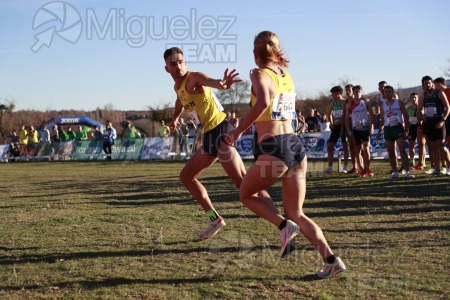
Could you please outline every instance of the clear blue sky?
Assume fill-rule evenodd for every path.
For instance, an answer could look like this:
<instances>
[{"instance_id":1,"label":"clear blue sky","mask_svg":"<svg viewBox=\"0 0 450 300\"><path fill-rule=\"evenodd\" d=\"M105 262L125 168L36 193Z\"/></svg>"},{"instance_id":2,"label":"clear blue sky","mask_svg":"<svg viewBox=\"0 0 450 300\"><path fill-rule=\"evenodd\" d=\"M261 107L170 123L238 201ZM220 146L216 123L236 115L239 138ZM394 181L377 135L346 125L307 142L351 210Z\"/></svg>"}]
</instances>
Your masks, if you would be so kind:
<instances>
[{"instance_id":1,"label":"clear blue sky","mask_svg":"<svg viewBox=\"0 0 450 300\"><path fill-rule=\"evenodd\" d=\"M188 53L188 69L202 71L215 78L221 77L225 68L237 68L243 79L248 80L249 70L254 67L252 44L254 36L262 30L272 30L280 36L282 46L291 62L289 69L294 79L300 97L314 96L321 92L326 92L342 78L347 78L353 83L362 85L366 94L377 90L377 82L384 80L394 86L408 87L420 85L421 76L428 75L434 77L443 76L443 69L449 67L450 51L450 0L389 0L367 1L354 0L326 1L200 1L93 1L75 0L53 3L37 0L0 0L0 99L13 96L19 109L51 110L70 109L92 110L110 104L121 110L144 110L148 106L157 106L174 101L173 81L165 71L162 53L168 45L181 45Z\"/></svg>"}]
</instances>

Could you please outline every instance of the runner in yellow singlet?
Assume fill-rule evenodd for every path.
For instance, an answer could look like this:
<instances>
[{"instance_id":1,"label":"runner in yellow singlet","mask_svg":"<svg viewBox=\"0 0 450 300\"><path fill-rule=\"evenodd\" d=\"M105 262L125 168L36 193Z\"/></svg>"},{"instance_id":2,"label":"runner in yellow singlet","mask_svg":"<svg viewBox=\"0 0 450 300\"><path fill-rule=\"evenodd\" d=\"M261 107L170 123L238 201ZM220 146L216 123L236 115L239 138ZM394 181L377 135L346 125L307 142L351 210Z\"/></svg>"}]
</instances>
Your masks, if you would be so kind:
<instances>
[{"instance_id":1,"label":"runner in yellow singlet","mask_svg":"<svg viewBox=\"0 0 450 300\"><path fill-rule=\"evenodd\" d=\"M324 260L324 266L316 274L321 278L330 278L345 270L345 266L341 259L335 255L327 242L321 229L316 223L304 214L303 205L305 200L307 160L305 150L299 137L295 134L291 125L292 118L296 117L295 110L295 102L296 96L294 84L289 74L284 68L288 66L288 61L281 50L278 37L274 32L264 31L255 36L253 53L255 62L258 68L251 71L252 93L251 98L252 108L237 128L224 139L232 146L247 128L256 122L256 129L258 133L258 141L255 152L256 161L249 169L243 180L240 190L241 200L246 199L257 201L255 197L258 192L271 186L280 179L282 183L282 196L284 211L287 217L300 227L301 232L318 251ZM262 217L265 212L255 212Z\"/></svg>"},{"instance_id":2,"label":"runner in yellow singlet","mask_svg":"<svg viewBox=\"0 0 450 300\"><path fill-rule=\"evenodd\" d=\"M188 112L192 121L197 125L202 124L203 146L192 155L180 173L180 180L193 197L206 213L210 220L203 232L198 235L201 240L214 236L225 224L225 220L216 212L205 188L197 178L200 173L217 161L219 161L238 189L245 174L245 168L241 158L235 147L230 146L223 141L223 136L235 128L227 119L222 107L212 92L212 88L223 90L230 88L234 83L242 81L237 78L236 70L229 71L225 70L223 79L213 79L200 72L188 72L181 48L169 48L164 52L165 70L171 75L175 82L174 87L177 96L173 118L169 126L172 130L176 130L180 125L178 120L183 110ZM287 221L279 212L266 191L261 191L258 195L260 201L242 201L244 205L253 211L264 209L269 213L264 217L278 227ZM284 252L283 241L282 242L282 252Z\"/></svg>"}]
</instances>

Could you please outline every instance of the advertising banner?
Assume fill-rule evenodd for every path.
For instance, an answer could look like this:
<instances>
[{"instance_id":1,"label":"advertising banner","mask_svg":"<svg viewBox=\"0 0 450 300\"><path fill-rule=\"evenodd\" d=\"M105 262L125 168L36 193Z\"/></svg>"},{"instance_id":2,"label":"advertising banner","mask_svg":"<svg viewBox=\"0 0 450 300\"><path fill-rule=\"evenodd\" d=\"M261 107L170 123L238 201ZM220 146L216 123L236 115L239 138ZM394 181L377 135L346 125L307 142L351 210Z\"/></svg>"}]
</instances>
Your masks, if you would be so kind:
<instances>
[{"instance_id":1,"label":"advertising banner","mask_svg":"<svg viewBox=\"0 0 450 300\"><path fill-rule=\"evenodd\" d=\"M166 160L171 159L170 153L172 152L173 141L173 137L159 138L161 137L152 137L150 138L145 138L144 141L139 159L142 160L148 160L159 159Z\"/></svg>"},{"instance_id":2,"label":"advertising banner","mask_svg":"<svg viewBox=\"0 0 450 300\"><path fill-rule=\"evenodd\" d=\"M253 146L253 135L244 135L237 141L236 146L236 148L238 152L242 159L254 159L253 150L252 152Z\"/></svg>"},{"instance_id":3,"label":"advertising banner","mask_svg":"<svg viewBox=\"0 0 450 300\"><path fill-rule=\"evenodd\" d=\"M0 145L0 162L8 162L8 158L9 146L11 145L7 144L2 144L4 145Z\"/></svg>"},{"instance_id":4,"label":"advertising banner","mask_svg":"<svg viewBox=\"0 0 450 300\"><path fill-rule=\"evenodd\" d=\"M171 159L177 156L173 151L174 137L163 138L157 137L128 140L117 139L112 147L112 160L135 160L139 159L144 160L166 160ZM103 140L91 140L79 141L80 140L47 144L38 144L34 145L34 157L52 160L105 160L105 155L103 149ZM327 142L332 132L314 132L312 133L303 133L299 136L303 143L308 157L313 158L327 158ZM383 134L377 140L377 129L370 139L370 150L372 158L387 159L388 155ZM252 150L253 146L253 135L249 134L243 136L236 142L236 148L242 159L254 159ZM0 162L8 162L8 155L9 145L0 145ZM343 154L343 148L340 138L335 145L334 150L334 157L337 158L339 153ZM188 142L188 156L190 155L194 144L194 140ZM408 153L409 141L405 141L405 147ZM418 154L417 142L415 145L415 153Z\"/></svg>"},{"instance_id":5,"label":"advertising banner","mask_svg":"<svg viewBox=\"0 0 450 300\"><path fill-rule=\"evenodd\" d=\"M73 154L72 157L73 160L103 160L104 158L103 151L102 146L103 148L103 140L78 140L74 142L75 144L75 149Z\"/></svg>"}]
</instances>

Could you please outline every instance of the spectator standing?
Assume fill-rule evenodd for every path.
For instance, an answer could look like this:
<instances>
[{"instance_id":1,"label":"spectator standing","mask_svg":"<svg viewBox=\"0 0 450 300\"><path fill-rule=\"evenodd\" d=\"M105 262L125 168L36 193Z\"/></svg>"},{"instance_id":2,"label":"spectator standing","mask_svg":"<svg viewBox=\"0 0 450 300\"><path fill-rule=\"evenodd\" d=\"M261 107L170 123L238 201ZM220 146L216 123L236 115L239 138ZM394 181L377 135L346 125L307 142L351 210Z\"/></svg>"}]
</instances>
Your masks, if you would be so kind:
<instances>
[{"instance_id":1,"label":"spectator standing","mask_svg":"<svg viewBox=\"0 0 450 300\"><path fill-rule=\"evenodd\" d=\"M305 119L302 115L302 114L300 110L296 110L297 118L297 128L296 133L299 134L303 133L305 130L305 123L306 125Z\"/></svg>"},{"instance_id":2,"label":"spectator standing","mask_svg":"<svg viewBox=\"0 0 450 300\"><path fill-rule=\"evenodd\" d=\"M51 142L51 136L50 131L49 131L47 126L43 126L43 130L42 128L40 139L39 142L42 144L47 144Z\"/></svg>"},{"instance_id":3,"label":"spectator standing","mask_svg":"<svg viewBox=\"0 0 450 300\"><path fill-rule=\"evenodd\" d=\"M16 130L13 130L11 134L8 136L7 136L9 139L9 146L10 144L9 153L10 157L16 157L20 155L19 142L19 138L18 134Z\"/></svg>"},{"instance_id":4,"label":"spectator standing","mask_svg":"<svg viewBox=\"0 0 450 300\"><path fill-rule=\"evenodd\" d=\"M164 120L162 120L160 121L161 127L159 129L158 134L159 132L159 137L163 138L168 137L170 133L170 129L168 125L166 125Z\"/></svg>"},{"instance_id":5,"label":"spectator standing","mask_svg":"<svg viewBox=\"0 0 450 300\"><path fill-rule=\"evenodd\" d=\"M381 107L377 105L375 109L374 120L374 130L379 130L382 116L381 111ZM380 103L381 103L381 101L377 102Z\"/></svg>"},{"instance_id":6,"label":"spectator standing","mask_svg":"<svg viewBox=\"0 0 450 300\"><path fill-rule=\"evenodd\" d=\"M105 160L112 160L112 145L114 145L114 140L113 136L114 136L113 130L110 123L108 122L106 126L106 130L103 133L103 150L106 156Z\"/></svg>"},{"instance_id":7,"label":"spectator standing","mask_svg":"<svg viewBox=\"0 0 450 300\"><path fill-rule=\"evenodd\" d=\"M51 136L51 142L58 142L60 141L60 137L58 127L57 125L54 125L52 129Z\"/></svg>"},{"instance_id":8,"label":"spectator standing","mask_svg":"<svg viewBox=\"0 0 450 300\"><path fill-rule=\"evenodd\" d=\"M20 156L25 156L29 153L27 153L28 135L28 132L25 127L24 125L21 125L19 133L19 144Z\"/></svg>"},{"instance_id":9,"label":"spectator standing","mask_svg":"<svg viewBox=\"0 0 450 300\"><path fill-rule=\"evenodd\" d=\"M187 153L188 151L187 145L188 145L189 132L188 125L185 123L184 118L179 118L180 125L178 131L179 138L180 152L182 152Z\"/></svg>"},{"instance_id":10,"label":"spectator standing","mask_svg":"<svg viewBox=\"0 0 450 300\"><path fill-rule=\"evenodd\" d=\"M30 126L30 128L28 132L28 140L27 151L27 155L34 156L36 148L36 146L39 142L39 135L38 131L33 127L35 126Z\"/></svg>"},{"instance_id":11,"label":"spectator standing","mask_svg":"<svg viewBox=\"0 0 450 300\"><path fill-rule=\"evenodd\" d=\"M132 125L130 121L125 121L125 128L123 136L124 156L125 159L127 156L129 147L135 144L134 138L135 139L136 138L135 129Z\"/></svg>"},{"instance_id":12,"label":"spectator standing","mask_svg":"<svg viewBox=\"0 0 450 300\"><path fill-rule=\"evenodd\" d=\"M237 117L235 112L232 112L230 120L229 120L231 124L232 124L234 128L237 128L239 125L239 118Z\"/></svg>"},{"instance_id":13,"label":"spectator standing","mask_svg":"<svg viewBox=\"0 0 450 300\"><path fill-rule=\"evenodd\" d=\"M326 113L324 113L321 118L320 123L320 131L322 132L331 131L330 126L330 122Z\"/></svg>"},{"instance_id":14,"label":"spectator standing","mask_svg":"<svg viewBox=\"0 0 450 300\"><path fill-rule=\"evenodd\" d=\"M117 138L117 132L113 125L111 121L108 120L107 123L110 127L111 132L113 140L116 140Z\"/></svg>"},{"instance_id":15,"label":"spectator standing","mask_svg":"<svg viewBox=\"0 0 450 300\"><path fill-rule=\"evenodd\" d=\"M76 140L87 140L87 133L84 129L82 125L79 125L78 127L78 131L76 133Z\"/></svg>"},{"instance_id":16,"label":"spectator standing","mask_svg":"<svg viewBox=\"0 0 450 300\"><path fill-rule=\"evenodd\" d=\"M188 130L188 145L192 145L189 147L188 146L188 151L192 153L196 151L197 149L197 128L195 124L190 120L189 121L187 124Z\"/></svg>"},{"instance_id":17,"label":"spectator standing","mask_svg":"<svg viewBox=\"0 0 450 300\"><path fill-rule=\"evenodd\" d=\"M95 129L93 133L92 134L92 138L95 140L102 140L103 136L103 134L100 129L99 126L95 126Z\"/></svg>"},{"instance_id":18,"label":"spectator standing","mask_svg":"<svg viewBox=\"0 0 450 300\"><path fill-rule=\"evenodd\" d=\"M70 140L69 138L69 134L66 132L62 126L58 126L58 131L61 143L62 142L66 142Z\"/></svg>"},{"instance_id":19,"label":"spectator standing","mask_svg":"<svg viewBox=\"0 0 450 300\"><path fill-rule=\"evenodd\" d=\"M316 116L315 114L315 110L313 109L311 109L309 114L305 119L305 121L307 125L307 132L315 132L319 130L319 121Z\"/></svg>"},{"instance_id":20,"label":"spectator standing","mask_svg":"<svg viewBox=\"0 0 450 300\"><path fill-rule=\"evenodd\" d=\"M71 129L73 128L69 126L67 129L67 134L66 132L69 141L74 140L77 138L77 134Z\"/></svg>"}]
</instances>

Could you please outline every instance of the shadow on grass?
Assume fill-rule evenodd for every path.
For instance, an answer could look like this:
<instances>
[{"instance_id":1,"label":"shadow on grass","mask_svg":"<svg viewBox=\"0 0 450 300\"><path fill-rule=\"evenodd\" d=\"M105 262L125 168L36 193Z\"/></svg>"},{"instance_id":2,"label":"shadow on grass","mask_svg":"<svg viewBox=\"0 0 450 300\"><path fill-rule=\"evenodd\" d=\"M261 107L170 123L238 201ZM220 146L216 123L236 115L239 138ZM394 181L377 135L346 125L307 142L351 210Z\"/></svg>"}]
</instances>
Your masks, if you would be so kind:
<instances>
[{"instance_id":1,"label":"shadow on grass","mask_svg":"<svg viewBox=\"0 0 450 300\"><path fill-rule=\"evenodd\" d=\"M386 228L377 228L355 229L349 229L341 230L327 229L327 232L347 232L345 233L354 232L366 233L393 232L407 232L424 231L437 230L450 231L450 226L413 226L412 227L408 227Z\"/></svg>"},{"instance_id":2,"label":"shadow on grass","mask_svg":"<svg viewBox=\"0 0 450 300\"><path fill-rule=\"evenodd\" d=\"M90 259L112 257L122 257L127 256L131 257L152 256L156 256L172 254L184 254L208 252L212 250L215 253L230 253L246 251L261 251L270 249L271 250L278 250L278 247L273 246L261 245L262 246L242 247L213 247L209 246L185 249L169 249L165 250L161 249L139 250L113 251L84 252L64 253L59 253L36 255L31 254L27 255L21 255L17 258L13 258L10 256L0 256L0 265L26 264L27 263L55 263L63 260Z\"/></svg>"},{"instance_id":3,"label":"shadow on grass","mask_svg":"<svg viewBox=\"0 0 450 300\"><path fill-rule=\"evenodd\" d=\"M178 285L189 284L211 283L218 282L222 283L227 281L231 284L234 282L238 283L251 282L270 282L282 279L279 277L273 277L269 278L265 277L247 277L249 276L231 278L222 276L216 277L202 276L204 277L192 278L170 278L150 279L128 278L121 277L113 278L109 278L101 280L88 280L72 281L56 283L51 284L52 287L65 288L81 287L92 290L93 289L113 287L124 285L147 284L151 285L156 284ZM34 290L42 289L47 287L37 285L19 286L21 287L13 286L0 286L0 290L7 291ZM312 273L301 277L289 277L283 276L283 280L292 281L302 281L304 282L322 280Z\"/></svg>"}]
</instances>

